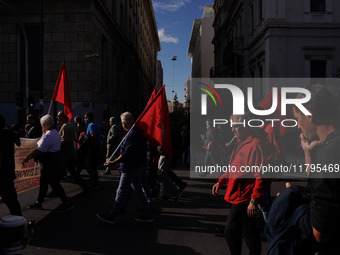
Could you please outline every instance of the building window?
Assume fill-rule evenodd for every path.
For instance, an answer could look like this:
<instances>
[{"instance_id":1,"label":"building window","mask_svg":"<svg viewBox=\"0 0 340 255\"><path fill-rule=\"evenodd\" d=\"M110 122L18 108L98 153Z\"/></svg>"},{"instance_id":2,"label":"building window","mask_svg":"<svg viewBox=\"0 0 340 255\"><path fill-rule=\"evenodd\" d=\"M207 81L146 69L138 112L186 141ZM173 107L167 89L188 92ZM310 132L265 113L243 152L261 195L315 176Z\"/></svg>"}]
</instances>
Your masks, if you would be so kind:
<instances>
[{"instance_id":1,"label":"building window","mask_svg":"<svg viewBox=\"0 0 340 255\"><path fill-rule=\"evenodd\" d=\"M325 12L326 8L325 9L326 4L325 3L326 0L310 0L310 11L313 12Z\"/></svg>"},{"instance_id":2,"label":"building window","mask_svg":"<svg viewBox=\"0 0 340 255\"><path fill-rule=\"evenodd\" d=\"M310 77L313 78L326 77L326 71L327 61L325 60L310 60Z\"/></svg>"}]
</instances>

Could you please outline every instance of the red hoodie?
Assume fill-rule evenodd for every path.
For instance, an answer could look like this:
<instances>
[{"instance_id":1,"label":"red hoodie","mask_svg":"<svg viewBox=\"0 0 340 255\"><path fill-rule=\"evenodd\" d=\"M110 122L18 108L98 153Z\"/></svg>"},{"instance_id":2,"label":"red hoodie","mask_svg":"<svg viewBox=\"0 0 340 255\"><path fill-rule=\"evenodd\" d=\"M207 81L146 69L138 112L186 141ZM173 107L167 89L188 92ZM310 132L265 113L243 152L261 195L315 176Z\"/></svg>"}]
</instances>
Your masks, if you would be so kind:
<instances>
[{"instance_id":1,"label":"red hoodie","mask_svg":"<svg viewBox=\"0 0 340 255\"><path fill-rule=\"evenodd\" d=\"M230 169L234 166L238 172L227 172L217 181L221 184L227 184L226 192L224 198L228 202L232 204L249 204L250 200L253 199L258 203L262 202L267 186L266 181L260 178L260 173L254 173L240 172L241 168L247 166L260 166L265 164L267 160L266 149L264 142L250 134L243 142L239 140L232 153L230 161Z\"/></svg>"}]
</instances>

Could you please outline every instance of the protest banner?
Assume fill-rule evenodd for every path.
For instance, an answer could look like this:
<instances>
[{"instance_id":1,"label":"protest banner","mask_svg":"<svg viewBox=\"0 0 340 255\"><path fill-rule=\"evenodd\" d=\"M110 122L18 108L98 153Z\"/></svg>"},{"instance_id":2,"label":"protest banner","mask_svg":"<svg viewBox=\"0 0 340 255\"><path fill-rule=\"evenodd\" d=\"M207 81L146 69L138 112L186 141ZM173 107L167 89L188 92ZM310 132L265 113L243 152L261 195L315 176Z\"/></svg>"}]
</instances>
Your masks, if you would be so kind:
<instances>
[{"instance_id":1,"label":"protest banner","mask_svg":"<svg viewBox=\"0 0 340 255\"><path fill-rule=\"evenodd\" d=\"M34 139L20 138L21 146L19 147L15 145L15 150L14 154L15 160L15 170L16 178L14 183L17 193L20 193L31 189L36 187L40 185L40 168L39 164L32 159L31 159L24 167L22 163L25 157L32 151L37 148L37 141L40 139Z\"/></svg>"}]
</instances>

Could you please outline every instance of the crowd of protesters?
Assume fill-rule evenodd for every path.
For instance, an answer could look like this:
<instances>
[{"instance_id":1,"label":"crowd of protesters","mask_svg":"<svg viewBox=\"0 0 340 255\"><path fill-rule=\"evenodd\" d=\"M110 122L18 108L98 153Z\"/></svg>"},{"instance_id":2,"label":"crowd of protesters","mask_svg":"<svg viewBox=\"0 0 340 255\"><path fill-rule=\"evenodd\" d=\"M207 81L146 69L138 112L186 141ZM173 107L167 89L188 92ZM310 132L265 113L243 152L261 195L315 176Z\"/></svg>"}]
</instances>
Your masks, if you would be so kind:
<instances>
[{"instance_id":1,"label":"crowd of protesters","mask_svg":"<svg viewBox=\"0 0 340 255\"><path fill-rule=\"evenodd\" d=\"M74 208L60 183L60 179L68 173L81 187L85 196L91 189L99 189L98 167L103 166L105 170L102 175L111 175L116 170L120 172L120 179L112 207L105 212L97 212L97 218L105 223L114 224L118 214L125 210L128 204L131 191L134 190L143 208L143 214L135 218L136 221L153 222L151 200L156 197L162 201L167 200L171 197L177 202L187 185L172 171L178 162L187 163L190 145L187 124L180 130L172 125L173 161L166 155L160 146L147 141L140 129L134 126L134 118L130 112L120 114L121 126L117 118L113 117L99 125L95 123L93 113L87 112L84 117L84 123L78 115L74 120L74 125L70 124L65 112L59 111L57 117L60 128L58 132L54 127L53 116L46 115L39 119L32 115L27 116L24 138L39 138L36 149L24 158L23 165L31 159L38 160L43 166L41 173L39 194L36 202L27 208L32 209L42 209L49 184L62 203L57 209L63 213ZM224 200L231 205L223 234L232 255L241 255L243 238L252 255L262 253L260 230L256 220L260 212L265 222L265 231L269 248L268 254L340 254L336 244L340 239L340 179L317 173L308 169L308 187L298 187L287 184L287 188L271 203L271 180L264 178L259 173L231 172L224 173L212 187L212 194L217 196L220 189L226 184ZM239 169L243 166L262 166L268 163L275 164L284 164L285 147L279 132L269 125L259 129L239 124L252 118L250 112L244 114L231 116L234 138L229 142L225 140L220 126L212 127L210 119L205 122L206 131L201 137L205 155L205 164L228 164ZM327 168L328 164L340 165L340 144L339 113L335 98L324 86L314 85L307 88L311 94L311 99L304 105L311 115L304 115L298 107L293 107L293 113L301 132L300 141L305 157L305 164L320 164ZM0 115L0 136L2 142L0 148L0 194L12 215L21 215L21 209L14 186L14 144L21 146L17 127L5 127L5 119ZM91 181L85 182L79 173L85 168Z\"/></svg>"},{"instance_id":2,"label":"crowd of protesters","mask_svg":"<svg viewBox=\"0 0 340 255\"><path fill-rule=\"evenodd\" d=\"M4 118L0 114L1 130L0 135L2 139L0 155L1 177L0 194L12 215L21 215L21 209L14 186L15 175L14 152L14 144L20 147L20 137L32 139L38 139L37 148L24 157L22 164L26 165L29 160L39 161L42 166L38 198L33 204L27 206L28 209L42 210L45 197L59 197L62 203L56 210L64 213L74 208L60 183L63 178L71 179L79 185L83 190L81 194L85 196L94 189L101 189L98 174L98 169L105 168L103 175L112 175L111 171L118 171L120 175L120 181L117 191L114 208L109 211L114 216L117 207L121 211L125 209L130 191L130 186L135 189L145 209L144 214L135 220L151 222L152 218L150 206L152 197L166 200L171 196L175 202L180 198L186 185L170 168L168 163L166 169L157 162L165 156L160 150L155 153L150 153L149 149L141 131L135 126L120 146L121 139L129 132L134 120L132 115L127 112L122 114L120 118L112 117L108 121L104 120L99 126L95 121L93 113L89 112L85 113L83 122L80 116L75 116L73 125L62 109L57 115L58 131L52 115L45 115L40 118L32 114L28 115L26 119L25 131L21 133L17 126L8 127ZM152 175L150 166L156 161L155 180L152 187L156 194L151 195L148 177ZM84 180L81 173L85 169L90 180ZM177 148L175 144L172 151L177 152L182 150L182 145ZM169 182L175 187L171 192L164 186L169 186ZM176 153L176 162L183 157ZM187 160L188 156L186 152L183 158ZM171 163L174 168L176 163ZM51 191L47 192L50 186ZM121 162L117 164L111 162Z\"/></svg>"}]
</instances>

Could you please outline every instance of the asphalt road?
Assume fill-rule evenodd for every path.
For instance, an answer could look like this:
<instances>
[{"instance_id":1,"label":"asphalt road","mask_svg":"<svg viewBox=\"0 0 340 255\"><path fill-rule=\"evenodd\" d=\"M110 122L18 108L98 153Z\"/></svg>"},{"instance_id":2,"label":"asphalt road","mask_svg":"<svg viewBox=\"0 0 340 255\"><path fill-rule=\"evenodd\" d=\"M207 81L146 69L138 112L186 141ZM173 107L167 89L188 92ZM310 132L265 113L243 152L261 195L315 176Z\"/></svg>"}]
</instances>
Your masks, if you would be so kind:
<instances>
[{"instance_id":1,"label":"asphalt road","mask_svg":"<svg viewBox=\"0 0 340 255\"><path fill-rule=\"evenodd\" d=\"M181 167L175 171L188 185L181 199L177 202L171 201L161 202L157 200L152 201L155 219L153 223L139 223L134 221L134 217L139 214L140 207L137 198L132 195L127 214L119 216L115 225L108 225L101 222L96 218L96 212L108 209L112 204L119 179L118 172L110 176L100 176L101 189L92 191L85 197L80 195L81 190L77 184L63 181L62 184L74 205L74 209L66 213L59 213L53 210L60 204L59 198L47 198L44 204L44 210L32 210L25 208L36 200L38 193L38 188L19 194L19 201L23 209L23 216L28 220L36 220L35 234L29 245L22 251L22 255L46 255L52 254L73 255L116 254L120 255L131 254L139 254L155 255L162 254L192 255L201 254L230 254L222 233L228 213L228 205L223 199L223 191L219 197L211 196L211 187L217 180L197 179L190 179L188 167ZM285 181L274 181L272 187L272 198L285 187ZM8 215L8 209L4 204L0 202L0 216ZM263 254L267 252L267 244L264 240L262 244ZM243 254L248 254L248 250L244 243Z\"/></svg>"}]
</instances>

